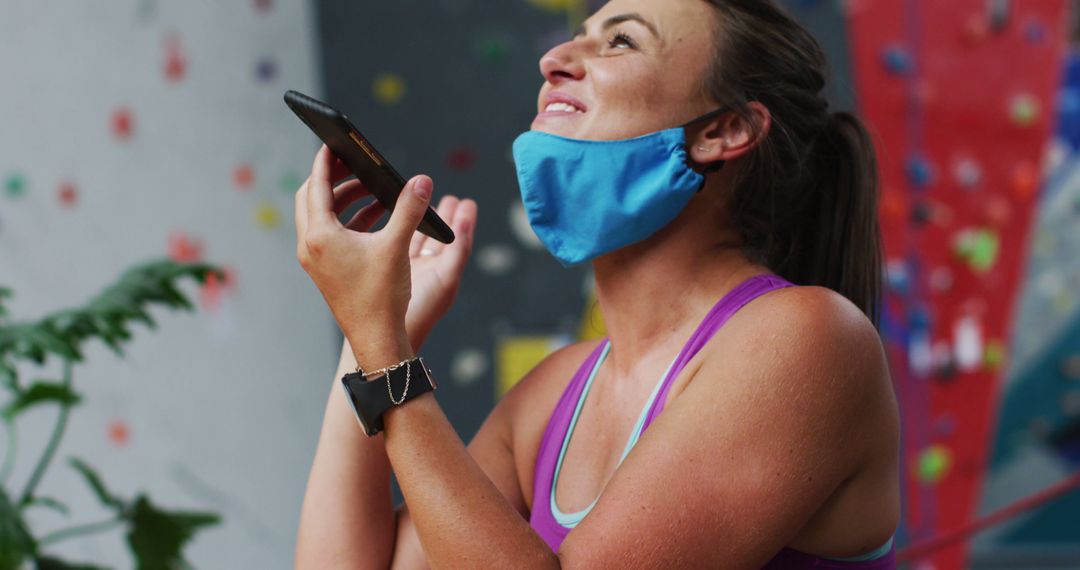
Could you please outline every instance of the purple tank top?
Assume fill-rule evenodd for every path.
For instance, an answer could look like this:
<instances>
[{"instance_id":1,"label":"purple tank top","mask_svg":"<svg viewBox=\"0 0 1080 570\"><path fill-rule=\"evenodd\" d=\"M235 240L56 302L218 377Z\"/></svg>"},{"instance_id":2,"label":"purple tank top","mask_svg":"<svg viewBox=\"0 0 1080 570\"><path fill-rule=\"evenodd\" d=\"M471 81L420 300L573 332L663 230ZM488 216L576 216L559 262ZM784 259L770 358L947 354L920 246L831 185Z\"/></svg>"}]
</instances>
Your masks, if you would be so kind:
<instances>
[{"instance_id":1,"label":"purple tank top","mask_svg":"<svg viewBox=\"0 0 1080 570\"><path fill-rule=\"evenodd\" d=\"M606 343L606 338L582 364L563 393L552 414L542 438L535 469L533 501L529 524L556 552L570 530L556 521L550 507L551 495L556 466L576 405L590 373L600 357ZM682 349L663 380L658 394L647 414L643 431L652 423L662 410L673 381L686 365L732 315L755 298L770 291L792 286L790 282L772 274L762 274L750 278L740 284L719 300L702 321ZM895 570L895 544L880 558L866 561L844 561L825 558L786 548L782 549L762 570L770 570L815 568L831 570Z\"/></svg>"}]
</instances>

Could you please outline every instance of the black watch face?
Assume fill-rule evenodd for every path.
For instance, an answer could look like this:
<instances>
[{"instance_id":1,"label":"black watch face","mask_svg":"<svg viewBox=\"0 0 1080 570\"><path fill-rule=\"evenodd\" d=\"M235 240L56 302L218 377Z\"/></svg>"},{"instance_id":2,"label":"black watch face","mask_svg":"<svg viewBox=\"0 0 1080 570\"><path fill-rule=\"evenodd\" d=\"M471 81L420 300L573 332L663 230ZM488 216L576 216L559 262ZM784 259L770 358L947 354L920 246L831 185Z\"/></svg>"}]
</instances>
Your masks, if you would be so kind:
<instances>
[{"instance_id":1,"label":"black watch face","mask_svg":"<svg viewBox=\"0 0 1080 570\"><path fill-rule=\"evenodd\" d=\"M373 431L370 426L366 423L362 413L360 411L356 405L352 392L347 381L346 382L343 378L342 385L346 395L346 399L353 410L356 417L359 423L363 429L366 435L371 436L375 435L377 432Z\"/></svg>"}]
</instances>

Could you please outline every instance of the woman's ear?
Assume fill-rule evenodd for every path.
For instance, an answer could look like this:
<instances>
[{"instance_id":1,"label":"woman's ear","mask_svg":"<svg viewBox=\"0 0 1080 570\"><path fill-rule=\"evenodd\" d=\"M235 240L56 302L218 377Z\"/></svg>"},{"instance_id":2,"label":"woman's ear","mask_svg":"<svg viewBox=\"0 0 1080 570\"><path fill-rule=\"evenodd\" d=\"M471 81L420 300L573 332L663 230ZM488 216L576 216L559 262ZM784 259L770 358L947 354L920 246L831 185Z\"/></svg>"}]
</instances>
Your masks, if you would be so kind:
<instances>
[{"instance_id":1,"label":"woman's ear","mask_svg":"<svg viewBox=\"0 0 1080 570\"><path fill-rule=\"evenodd\" d=\"M734 112L726 113L705 124L702 129L688 138L688 152L692 161L702 165L732 160L746 154L760 143L768 133L771 127L771 115L766 107L759 102L753 101L746 105L757 128L740 115Z\"/></svg>"}]
</instances>

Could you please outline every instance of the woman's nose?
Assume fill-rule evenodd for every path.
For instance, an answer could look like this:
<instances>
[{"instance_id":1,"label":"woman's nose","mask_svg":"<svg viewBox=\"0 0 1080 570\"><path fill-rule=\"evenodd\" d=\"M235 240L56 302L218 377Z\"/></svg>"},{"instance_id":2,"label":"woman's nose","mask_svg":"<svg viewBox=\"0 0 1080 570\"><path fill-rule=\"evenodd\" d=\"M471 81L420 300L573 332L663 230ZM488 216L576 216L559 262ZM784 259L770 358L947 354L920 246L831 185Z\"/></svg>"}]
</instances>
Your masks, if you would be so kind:
<instances>
[{"instance_id":1,"label":"woman's nose","mask_svg":"<svg viewBox=\"0 0 1080 570\"><path fill-rule=\"evenodd\" d=\"M583 78L585 73L582 57L576 41L571 41L559 45L553 48L540 59L540 70L545 79L552 85L556 85L566 80L579 80Z\"/></svg>"}]
</instances>

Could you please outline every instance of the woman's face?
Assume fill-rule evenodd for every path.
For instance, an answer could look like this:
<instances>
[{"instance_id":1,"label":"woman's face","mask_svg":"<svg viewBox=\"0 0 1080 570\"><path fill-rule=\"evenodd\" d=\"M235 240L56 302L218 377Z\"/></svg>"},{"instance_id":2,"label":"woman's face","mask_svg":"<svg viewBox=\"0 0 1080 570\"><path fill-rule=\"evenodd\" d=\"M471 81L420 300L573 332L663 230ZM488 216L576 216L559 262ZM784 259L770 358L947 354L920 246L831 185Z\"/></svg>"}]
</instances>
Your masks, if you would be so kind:
<instances>
[{"instance_id":1,"label":"woman's face","mask_svg":"<svg viewBox=\"0 0 1080 570\"><path fill-rule=\"evenodd\" d=\"M550 50L539 62L545 81L539 93L538 115L532 124L533 130L579 139L594 140L613 140L630 138L677 126L713 109L703 93L702 80L712 63L714 19L712 8L703 0L611 0L588 20L573 39Z\"/></svg>"}]
</instances>

